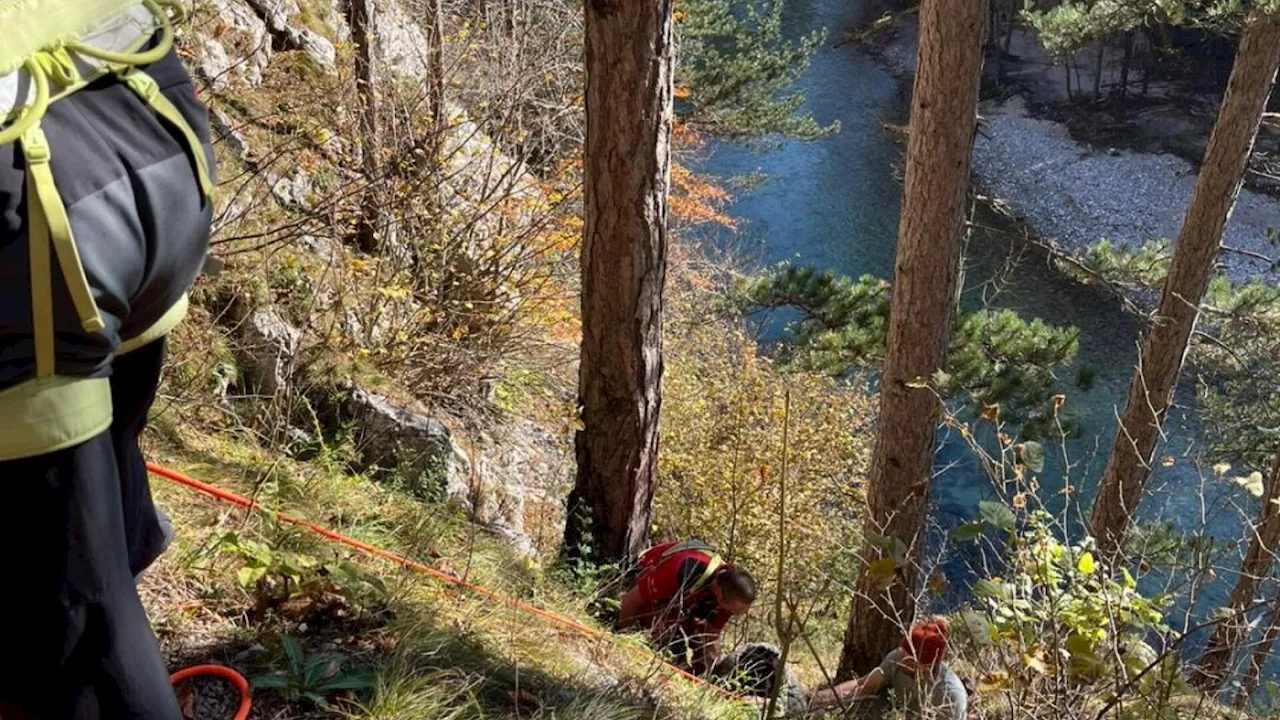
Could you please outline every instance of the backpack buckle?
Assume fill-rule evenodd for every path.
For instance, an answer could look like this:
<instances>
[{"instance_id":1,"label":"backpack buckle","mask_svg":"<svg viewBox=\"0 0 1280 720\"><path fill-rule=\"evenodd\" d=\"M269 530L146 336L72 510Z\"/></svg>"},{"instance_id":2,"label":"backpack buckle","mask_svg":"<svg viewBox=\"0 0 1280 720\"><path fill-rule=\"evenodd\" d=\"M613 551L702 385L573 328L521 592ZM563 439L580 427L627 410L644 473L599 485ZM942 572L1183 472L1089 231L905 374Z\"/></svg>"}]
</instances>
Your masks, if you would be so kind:
<instances>
[{"instance_id":1,"label":"backpack buckle","mask_svg":"<svg viewBox=\"0 0 1280 720\"><path fill-rule=\"evenodd\" d=\"M25 131L21 137L24 158L31 164L47 164L51 157L51 150L43 132L37 126Z\"/></svg>"},{"instance_id":2,"label":"backpack buckle","mask_svg":"<svg viewBox=\"0 0 1280 720\"><path fill-rule=\"evenodd\" d=\"M147 103L151 102L159 92L159 87L155 80L145 73L132 68L119 75L125 84Z\"/></svg>"}]
</instances>

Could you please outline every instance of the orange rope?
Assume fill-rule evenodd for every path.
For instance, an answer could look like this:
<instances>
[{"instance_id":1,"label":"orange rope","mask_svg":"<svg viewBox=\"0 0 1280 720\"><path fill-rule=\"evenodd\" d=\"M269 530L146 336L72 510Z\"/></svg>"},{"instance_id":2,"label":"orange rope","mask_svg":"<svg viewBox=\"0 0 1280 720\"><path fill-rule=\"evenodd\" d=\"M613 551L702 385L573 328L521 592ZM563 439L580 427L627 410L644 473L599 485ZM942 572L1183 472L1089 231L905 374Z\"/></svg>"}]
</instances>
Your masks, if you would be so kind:
<instances>
[{"instance_id":1,"label":"orange rope","mask_svg":"<svg viewBox=\"0 0 1280 720\"><path fill-rule=\"evenodd\" d=\"M405 557L349 537L319 525L275 511L274 515L279 521L309 530L329 540L358 550L366 554L387 560L421 574L474 593L488 600L509 606L539 617L593 639L612 640L610 633L583 624L570 618L530 605L516 599L502 596L491 590ZM192 478L155 463L148 463L147 468L152 474L192 489L222 501L248 509L263 510L262 506L255 501ZM743 698L669 663L661 661L670 673L713 691L726 699L742 701ZM627 651L644 653L649 659L658 659L638 648L623 646Z\"/></svg>"},{"instance_id":2,"label":"orange rope","mask_svg":"<svg viewBox=\"0 0 1280 720\"><path fill-rule=\"evenodd\" d=\"M170 676L171 685L175 686L194 677L203 676L220 678L227 681L240 692L240 704L232 720L247 720L251 709L250 686L244 677L232 669L221 665L214 665L210 664L191 667L179 671Z\"/></svg>"}]
</instances>

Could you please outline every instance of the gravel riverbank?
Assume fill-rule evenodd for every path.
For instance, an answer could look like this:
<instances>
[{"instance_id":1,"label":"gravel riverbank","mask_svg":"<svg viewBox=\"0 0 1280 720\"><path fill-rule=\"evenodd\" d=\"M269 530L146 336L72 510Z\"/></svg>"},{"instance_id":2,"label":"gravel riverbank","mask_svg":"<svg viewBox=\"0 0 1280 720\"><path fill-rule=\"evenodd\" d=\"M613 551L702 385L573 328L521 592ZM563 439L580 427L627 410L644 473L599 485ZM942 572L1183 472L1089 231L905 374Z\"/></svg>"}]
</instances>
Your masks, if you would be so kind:
<instances>
[{"instance_id":1,"label":"gravel riverbank","mask_svg":"<svg viewBox=\"0 0 1280 720\"><path fill-rule=\"evenodd\" d=\"M1073 139L1063 124L1032 116L1020 97L1001 102L985 101L980 108L981 123L973 154L973 174L984 192L1008 202L1014 212L1034 233L1070 252L1103 239L1136 247L1154 239L1176 237L1196 181L1196 167L1173 154L1136 152L1085 145ZM1266 237L1268 227L1280 228L1280 199L1243 189L1225 233L1225 246L1274 256ZM891 38L873 51L890 72L906 80L914 70L916 27L912 18L893 29ZM1231 277L1245 281L1266 272L1265 264L1237 252L1223 252L1222 261Z\"/></svg>"}]
</instances>

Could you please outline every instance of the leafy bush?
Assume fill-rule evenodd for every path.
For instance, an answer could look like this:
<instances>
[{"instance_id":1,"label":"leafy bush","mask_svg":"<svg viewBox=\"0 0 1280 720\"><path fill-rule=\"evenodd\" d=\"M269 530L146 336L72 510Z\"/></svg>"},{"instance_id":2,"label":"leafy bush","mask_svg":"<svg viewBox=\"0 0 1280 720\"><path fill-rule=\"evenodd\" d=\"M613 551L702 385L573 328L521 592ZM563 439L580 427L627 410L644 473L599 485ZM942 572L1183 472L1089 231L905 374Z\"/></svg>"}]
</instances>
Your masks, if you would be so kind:
<instances>
[{"instance_id":1,"label":"leafy bush","mask_svg":"<svg viewBox=\"0 0 1280 720\"><path fill-rule=\"evenodd\" d=\"M218 538L215 545L217 552L240 563L235 576L240 587L255 594L261 606L274 606L298 599L318 601L335 594L358 607L366 607L383 602L387 595L387 588L379 577L349 562L335 560L323 561L306 553L282 549L262 541L245 537L235 532L228 532Z\"/></svg>"},{"instance_id":2,"label":"leafy bush","mask_svg":"<svg viewBox=\"0 0 1280 720\"><path fill-rule=\"evenodd\" d=\"M773 592L780 542L778 525L786 472L786 522L784 527L789 591L810 604L820 600L835 618L844 593L820 591L853 578L854 559L849 551L858 546L862 483L869 457L868 432L874 413L872 397L861 384L850 385L824 375L805 372L782 372L731 314L717 312L718 286L678 264L671 273L665 343L663 430L659 461L660 481L653 506L656 539L697 537L717 547L725 556L756 575L763 592ZM784 463L784 424L787 437Z\"/></svg>"},{"instance_id":3,"label":"leafy bush","mask_svg":"<svg viewBox=\"0 0 1280 720\"><path fill-rule=\"evenodd\" d=\"M1108 693L1123 693L1127 710L1161 718L1159 703L1168 703L1171 691L1185 688L1177 672L1176 656L1163 657L1146 642L1153 636L1169 638L1174 635L1163 619L1172 599L1163 595L1148 597L1139 591L1136 579L1124 568L1111 575L1094 555L1092 537L1073 543L1063 540L1065 534L1053 516L1040 509L1023 512L999 502L987 502L981 509L982 521L963 528L958 539L978 540L982 530L996 532L1006 540L997 563L1005 573L982 578L974 584L975 607L961 614L959 637L972 640L984 692L1004 695L1023 709L1039 702L1057 702L1086 708Z\"/></svg>"}]
</instances>

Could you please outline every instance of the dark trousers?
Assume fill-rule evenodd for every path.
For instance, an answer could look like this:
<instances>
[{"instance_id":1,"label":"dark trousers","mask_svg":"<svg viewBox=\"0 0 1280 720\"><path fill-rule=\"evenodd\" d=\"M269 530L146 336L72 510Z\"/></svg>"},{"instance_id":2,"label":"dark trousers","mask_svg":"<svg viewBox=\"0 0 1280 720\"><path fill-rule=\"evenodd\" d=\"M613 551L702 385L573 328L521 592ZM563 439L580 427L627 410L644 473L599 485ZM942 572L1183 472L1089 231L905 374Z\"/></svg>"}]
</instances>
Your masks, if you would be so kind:
<instances>
[{"instance_id":1,"label":"dark trousers","mask_svg":"<svg viewBox=\"0 0 1280 720\"><path fill-rule=\"evenodd\" d=\"M0 462L0 482L4 483L4 498L0 506L0 547L6 548L4 574L0 584L0 717L4 720L176 720L180 715L156 640L134 586L134 575L156 559L163 538L150 495L138 439L156 391L164 344L157 342L113 362L112 390L115 412L111 429L77 446L36 457Z\"/></svg>"}]
</instances>

